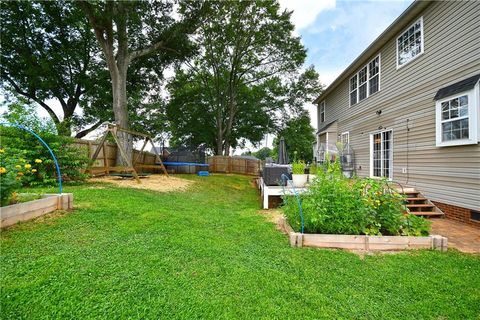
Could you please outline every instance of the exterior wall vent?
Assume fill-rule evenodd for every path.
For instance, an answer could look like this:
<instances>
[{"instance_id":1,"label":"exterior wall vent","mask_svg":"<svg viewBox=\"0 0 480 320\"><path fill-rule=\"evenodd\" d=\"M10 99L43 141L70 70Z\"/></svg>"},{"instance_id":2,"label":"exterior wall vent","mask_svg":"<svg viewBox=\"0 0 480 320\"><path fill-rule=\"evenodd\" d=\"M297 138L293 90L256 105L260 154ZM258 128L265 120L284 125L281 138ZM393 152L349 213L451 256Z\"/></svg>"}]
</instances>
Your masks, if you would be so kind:
<instances>
[{"instance_id":1,"label":"exterior wall vent","mask_svg":"<svg viewBox=\"0 0 480 320\"><path fill-rule=\"evenodd\" d=\"M480 211L471 210L470 213L470 219L475 221L479 221L480 223Z\"/></svg>"}]
</instances>

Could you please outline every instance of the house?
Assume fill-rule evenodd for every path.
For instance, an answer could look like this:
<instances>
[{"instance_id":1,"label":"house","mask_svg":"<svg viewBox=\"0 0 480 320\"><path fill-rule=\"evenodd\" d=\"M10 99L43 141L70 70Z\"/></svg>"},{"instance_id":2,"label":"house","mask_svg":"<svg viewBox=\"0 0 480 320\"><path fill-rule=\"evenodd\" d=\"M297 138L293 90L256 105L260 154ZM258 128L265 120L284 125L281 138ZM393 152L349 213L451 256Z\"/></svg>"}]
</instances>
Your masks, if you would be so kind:
<instances>
[{"instance_id":1,"label":"house","mask_svg":"<svg viewBox=\"0 0 480 320\"><path fill-rule=\"evenodd\" d=\"M318 109L318 130L314 153L317 161L322 160L327 150L334 149L337 142L348 144L355 154L355 171L358 176L384 177L419 191L450 218L463 221L480 227L480 75L480 1L416 1L399 17L362 53L350 65L314 102Z\"/></svg>"}]
</instances>

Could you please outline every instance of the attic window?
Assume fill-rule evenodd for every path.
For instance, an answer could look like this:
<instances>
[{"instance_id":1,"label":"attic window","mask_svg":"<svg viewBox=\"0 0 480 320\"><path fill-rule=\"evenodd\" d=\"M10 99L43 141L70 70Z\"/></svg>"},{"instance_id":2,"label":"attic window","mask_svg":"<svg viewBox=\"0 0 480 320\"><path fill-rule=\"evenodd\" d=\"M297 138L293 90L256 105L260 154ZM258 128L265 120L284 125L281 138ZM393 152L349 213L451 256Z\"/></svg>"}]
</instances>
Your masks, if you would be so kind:
<instances>
[{"instance_id":1,"label":"attic window","mask_svg":"<svg viewBox=\"0 0 480 320\"><path fill-rule=\"evenodd\" d=\"M421 17L414 23L397 38L397 69L407 64L414 59L424 52L423 29L423 17Z\"/></svg>"}]
</instances>

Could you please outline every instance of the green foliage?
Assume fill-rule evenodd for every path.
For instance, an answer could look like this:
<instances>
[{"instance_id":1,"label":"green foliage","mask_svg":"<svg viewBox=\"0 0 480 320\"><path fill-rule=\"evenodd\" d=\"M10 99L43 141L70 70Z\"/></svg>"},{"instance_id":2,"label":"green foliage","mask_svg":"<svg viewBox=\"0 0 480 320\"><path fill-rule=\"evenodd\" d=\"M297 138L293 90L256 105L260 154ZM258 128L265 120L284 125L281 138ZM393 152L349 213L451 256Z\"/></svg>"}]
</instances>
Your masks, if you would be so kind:
<instances>
[{"instance_id":1,"label":"green foliage","mask_svg":"<svg viewBox=\"0 0 480 320\"><path fill-rule=\"evenodd\" d=\"M429 223L426 219L406 214L405 197L390 187L386 179L348 179L342 174L340 162L331 163L327 162L325 171L317 171L317 179L311 183L309 191L301 195L302 206L304 214L305 232L310 233L340 234L395 235L428 235L429 229ZM300 220L299 209L296 202L292 197L285 197L284 210L289 222L296 231L300 229Z\"/></svg>"},{"instance_id":2,"label":"green foliage","mask_svg":"<svg viewBox=\"0 0 480 320\"><path fill-rule=\"evenodd\" d=\"M479 314L478 293L480 286L480 256L449 250L445 252L426 250L396 254L377 254L361 256L341 250L303 249L290 247L286 236L280 233L266 217L258 212L258 191L250 186L250 177L215 175L205 178L187 175L179 177L191 180L195 184L186 191L162 193L98 183L66 187L64 192L73 192L75 212L71 213L58 213L36 221L26 222L1 232L0 319L56 318L60 319L318 319L477 319ZM54 188L40 190L36 188L30 191L38 193L55 192Z\"/></svg>"},{"instance_id":3,"label":"green foliage","mask_svg":"<svg viewBox=\"0 0 480 320\"><path fill-rule=\"evenodd\" d=\"M297 160L299 161L294 161L292 164L292 173L295 174L304 174L305 166L305 162L302 160Z\"/></svg>"},{"instance_id":4,"label":"green foliage","mask_svg":"<svg viewBox=\"0 0 480 320\"><path fill-rule=\"evenodd\" d=\"M71 137L60 136L56 135L54 127L51 122L38 118L32 107L23 107L16 105L12 105L4 118L9 122L23 125L32 130L42 138L50 147L57 158L62 174L62 180L67 181L83 180L87 177L79 171L86 167L88 160L86 152L71 145L74 141ZM49 152L34 136L27 132L18 128L1 126L0 131L1 138L0 147L6 151L10 155L17 155L11 160L21 166L28 165L35 172L30 172L22 177L21 182L24 186L51 184L57 184L57 174L54 162Z\"/></svg>"},{"instance_id":5,"label":"green foliage","mask_svg":"<svg viewBox=\"0 0 480 320\"><path fill-rule=\"evenodd\" d=\"M189 61L188 68L177 68L175 77L169 84L168 89L172 97L166 109L172 135L179 140L190 141L194 145L205 143L218 154L228 153L231 147L237 147L242 140L248 140L255 144L259 142L265 134L273 132L280 120L280 116L288 110L300 110L304 103L316 97L322 88L318 76L312 66L300 75L300 69L306 57L306 51L299 38L293 34L294 27L290 20L291 13L282 9L277 1L207 1L204 6L207 13L195 39L201 53Z\"/></svg>"},{"instance_id":6,"label":"green foliage","mask_svg":"<svg viewBox=\"0 0 480 320\"><path fill-rule=\"evenodd\" d=\"M267 147L264 147L253 153L251 154L261 160L265 160L267 157L271 157L272 155L272 149L271 149Z\"/></svg>"},{"instance_id":7,"label":"green foliage","mask_svg":"<svg viewBox=\"0 0 480 320\"><path fill-rule=\"evenodd\" d=\"M106 120L103 111L109 101L97 99L95 105L89 102L93 97L110 90L111 84L105 76L104 64L99 63L100 48L96 45L95 36L90 29L86 18L72 1L35 1L3 2L1 12L2 58L1 80L7 93L21 96L33 102L47 111L54 122L59 135L71 135L71 130L101 119ZM56 100L62 107L62 117L58 117L52 109L51 100ZM83 117L76 116L75 111L81 103Z\"/></svg>"},{"instance_id":8,"label":"green foliage","mask_svg":"<svg viewBox=\"0 0 480 320\"><path fill-rule=\"evenodd\" d=\"M285 139L286 149L290 160L296 157L305 161L311 161L313 158L313 149L312 145L315 140L314 130L310 123L310 116L306 110L302 110L299 115L287 120L284 127L277 132L277 138L273 140L274 149L278 149L278 145L280 140L278 137L282 137Z\"/></svg>"},{"instance_id":9,"label":"green foliage","mask_svg":"<svg viewBox=\"0 0 480 320\"><path fill-rule=\"evenodd\" d=\"M313 175L316 175L319 169L317 165L315 164L311 164L309 168L309 173Z\"/></svg>"},{"instance_id":10,"label":"green foliage","mask_svg":"<svg viewBox=\"0 0 480 320\"><path fill-rule=\"evenodd\" d=\"M11 199L13 193L17 191L21 186L20 178L19 174L22 170L22 166L18 164L21 163L10 151L0 147L0 206L4 206L10 204Z\"/></svg>"}]
</instances>

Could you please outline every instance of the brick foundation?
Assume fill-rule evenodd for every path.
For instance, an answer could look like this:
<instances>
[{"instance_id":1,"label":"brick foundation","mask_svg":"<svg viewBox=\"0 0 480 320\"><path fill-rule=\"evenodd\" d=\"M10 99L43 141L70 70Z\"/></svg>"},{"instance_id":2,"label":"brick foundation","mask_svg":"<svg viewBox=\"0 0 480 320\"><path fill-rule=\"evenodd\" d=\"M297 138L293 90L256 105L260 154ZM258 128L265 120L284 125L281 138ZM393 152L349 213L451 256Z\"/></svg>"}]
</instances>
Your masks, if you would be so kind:
<instances>
[{"instance_id":1,"label":"brick foundation","mask_svg":"<svg viewBox=\"0 0 480 320\"><path fill-rule=\"evenodd\" d=\"M446 218L462 222L476 227L480 228L480 221L471 220L471 210L469 209L456 206L448 204L432 201L432 203L438 207L438 208L444 212Z\"/></svg>"}]
</instances>

